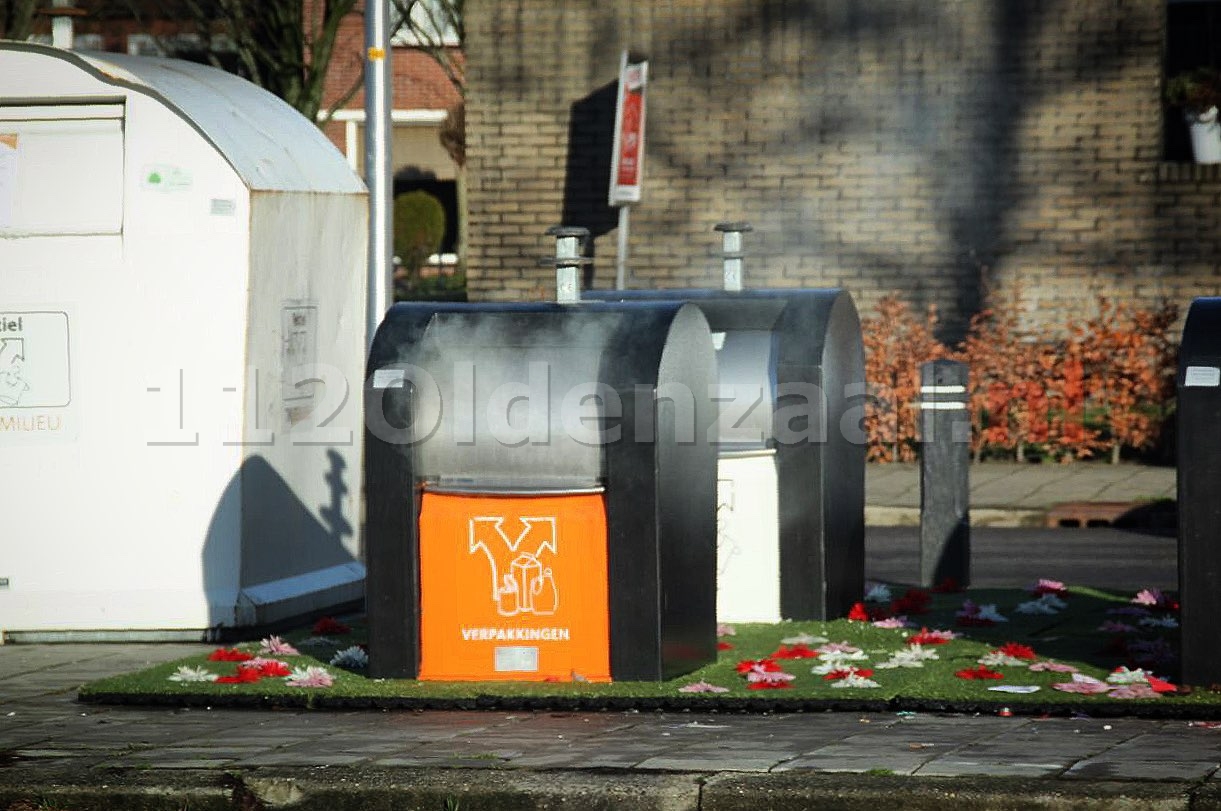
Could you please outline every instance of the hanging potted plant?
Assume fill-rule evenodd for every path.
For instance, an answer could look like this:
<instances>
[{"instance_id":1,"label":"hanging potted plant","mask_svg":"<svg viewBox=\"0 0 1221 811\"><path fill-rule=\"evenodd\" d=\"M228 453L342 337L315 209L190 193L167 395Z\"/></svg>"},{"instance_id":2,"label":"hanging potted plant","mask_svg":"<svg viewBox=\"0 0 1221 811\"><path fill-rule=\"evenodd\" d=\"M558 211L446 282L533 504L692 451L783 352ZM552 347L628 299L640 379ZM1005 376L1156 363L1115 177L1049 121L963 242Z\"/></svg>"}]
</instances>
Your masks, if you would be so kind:
<instances>
[{"instance_id":1,"label":"hanging potted plant","mask_svg":"<svg viewBox=\"0 0 1221 811\"><path fill-rule=\"evenodd\" d=\"M1219 110L1221 106L1221 73L1211 67L1200 67L1177 74L1168 80L1165 90L1165 99L1170 106L1182 109L1185 120L1189 127L1194 158L1196 163L1221 163L1221 124L1218 120Z\"/></svg>"}]
</instances>

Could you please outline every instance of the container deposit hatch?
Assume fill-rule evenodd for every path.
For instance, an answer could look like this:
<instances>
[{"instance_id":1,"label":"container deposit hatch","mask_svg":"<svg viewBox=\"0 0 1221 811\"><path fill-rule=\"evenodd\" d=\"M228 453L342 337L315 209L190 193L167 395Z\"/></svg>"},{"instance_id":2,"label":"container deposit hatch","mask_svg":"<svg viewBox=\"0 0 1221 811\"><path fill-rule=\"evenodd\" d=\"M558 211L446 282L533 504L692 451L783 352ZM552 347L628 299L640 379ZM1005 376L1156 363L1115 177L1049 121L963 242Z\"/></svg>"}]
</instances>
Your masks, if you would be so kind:
<instances>
[{"instance_id":1,"label":"container deposit hatch","mask_svg":"<svg viewBox=\"0 0 1221 811\"><path fill-rule=\"evenodd\" d=\"M363 372L367 193L344 159L313 124L273 95L221 70L176 60L82 53L5 41L0 48L0 451L4 459L4 554L0 559L0 628L9 638L196 638L359 602L365 571L356 554L361 468L358 389Z\"/></svg>"},{"instance_id":2,"label":"container deposit hatch","mask_svg":"<svg viewBox=\"0 0 1221 811\"><path fill-rule=\"evenodd\" d=\"M673 303L564 305L551 304L395 305L376 334L369 362L366 394L370 667L374 676L456 680L659 680L690 671L715 659L715 454L707 435L714 413L708 393L715 365L708 325L699 308Z\"/></svg>"}]
</instances>

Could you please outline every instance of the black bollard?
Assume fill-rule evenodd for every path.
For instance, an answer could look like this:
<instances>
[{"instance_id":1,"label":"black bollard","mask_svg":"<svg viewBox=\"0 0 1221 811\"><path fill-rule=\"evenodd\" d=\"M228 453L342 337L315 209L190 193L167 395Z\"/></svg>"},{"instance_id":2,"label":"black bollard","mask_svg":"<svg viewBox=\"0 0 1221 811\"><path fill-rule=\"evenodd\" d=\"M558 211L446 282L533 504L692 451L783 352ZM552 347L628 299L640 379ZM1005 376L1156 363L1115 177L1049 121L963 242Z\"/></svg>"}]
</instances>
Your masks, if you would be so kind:
<instances>
[{"instance_id":1,"label":"black bollard","mask_svg":"<svg viewBox=\"0 0 1221 811\"><path fill-rule=\"evenodd\" d=\"M1221 682L1221 637L1215 624L1221 612L1221 544L1216 533L1221 525L1221 443L1218 439L1218 427L1221 423L1221 297L1197 298L1191 305L1182 334L1177 379L1177 480L1181 682L1204 687Z\"/></svg>"},{"instance_id":2,"label":"black bollard","mask_svg":"<svg viewBox=\"0 0 1221 811\"><path fill-rule=\"evenodd\" d=\"M950 577L963 587L969 585L970 561L969 491L970 420L967 408L967 366L956 361L936 360L921 364L920 434L921 452L920 580L925 587L938 585Z\"/></svg>"}]
</instances>

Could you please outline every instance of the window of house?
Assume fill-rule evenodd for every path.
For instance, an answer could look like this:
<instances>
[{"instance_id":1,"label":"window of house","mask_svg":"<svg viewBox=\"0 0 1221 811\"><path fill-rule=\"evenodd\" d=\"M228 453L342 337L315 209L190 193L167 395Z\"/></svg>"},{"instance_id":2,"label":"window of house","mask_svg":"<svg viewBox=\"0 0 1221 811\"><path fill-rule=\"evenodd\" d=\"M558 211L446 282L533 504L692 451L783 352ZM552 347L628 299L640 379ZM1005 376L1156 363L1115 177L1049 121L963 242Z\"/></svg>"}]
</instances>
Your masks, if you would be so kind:
<instances>
[{"instance_id":1,"label":"window of house","mask_svg":"<svg viewBox=\"0 0 1221 811\"><path fill-rule=\"evenodd\" d=\"M1166 7L1166 32L1164 56L1164 78L1201 66L1221 67L1221 0L1168 0ZM1181 110L1168 108L1164 110L1163 139L1163 156L1166 161L1192 162L1191 145Z\"/></svg>"},{"instance_id":2,"label":"window of house","mask_svg":"<svg viewBox=\"0 0 1221 811\"><path fill-rule=\"evenodd\" d=\"M409 6L410 23L400 17L394 20L392 40L392 44L406 46L457 46L461 44L456 22L456 12L453 0L413 0Z\"/></svg>"}]
</instances>

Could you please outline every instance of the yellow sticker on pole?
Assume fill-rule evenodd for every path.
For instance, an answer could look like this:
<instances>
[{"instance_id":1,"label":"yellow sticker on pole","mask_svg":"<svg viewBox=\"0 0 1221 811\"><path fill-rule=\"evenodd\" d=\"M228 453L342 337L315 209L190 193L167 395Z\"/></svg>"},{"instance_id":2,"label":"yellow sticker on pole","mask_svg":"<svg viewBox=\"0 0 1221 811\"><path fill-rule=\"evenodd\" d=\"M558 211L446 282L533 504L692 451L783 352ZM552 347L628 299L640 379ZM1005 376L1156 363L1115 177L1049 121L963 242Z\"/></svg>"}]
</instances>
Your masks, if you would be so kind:
<instances>
[{"instance_id":1,"label":"yellow sticker on pole","mask_svg":"<svg viewBox=\"0 0 1221 811\"><path fill-rule=\"evenodd\" d=\"M367 50L367 57L369 61L379 61L385 59L386 53L384 49L380 47L369 47Z\"/></svg>"}]
</instances>

